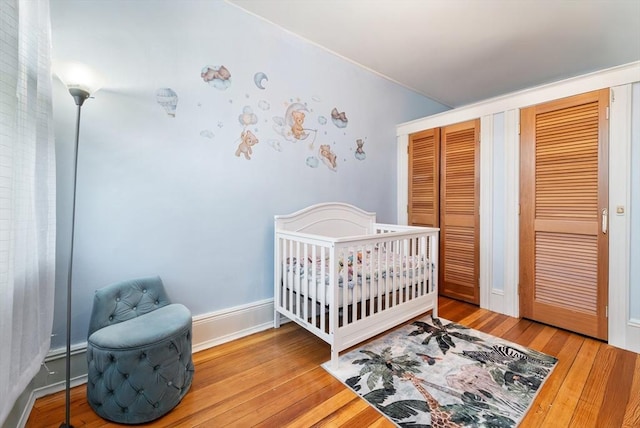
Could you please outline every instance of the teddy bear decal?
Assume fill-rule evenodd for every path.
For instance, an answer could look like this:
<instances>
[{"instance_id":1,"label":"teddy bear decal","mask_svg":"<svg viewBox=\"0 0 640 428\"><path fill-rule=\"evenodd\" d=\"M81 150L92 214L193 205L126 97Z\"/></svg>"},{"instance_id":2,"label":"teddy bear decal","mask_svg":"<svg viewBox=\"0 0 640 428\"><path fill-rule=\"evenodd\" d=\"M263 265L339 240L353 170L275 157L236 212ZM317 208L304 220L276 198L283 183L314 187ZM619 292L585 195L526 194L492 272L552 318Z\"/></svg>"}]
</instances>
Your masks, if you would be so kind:
<instances>
[{"instance_id":1,"label":"teddy bear decal","mask_svg":"<svg viewBox=\"0 0 640 428\"><path fill-rule=\"evenodd\" d=\"M253 154L252 147L260 141L258 139L251 131L247 130L241 133L241 141L235 153L235 157L240 157L241 154L243 154L246 160L251 160L251 155Z\"/></svg>"},{"instance_id":2,"label":"teddy bear decal","mask_svg":"<svg viewBox=\"0 0 640 428\"><path fill-rule=\"evenodd\" d=\"M304 158L306 165L311 168L316 168L322 164L332 171L338 171L338 153L346 148L341 149L342 145L330 135L335 134L336 130L327 129L327 115L319 115L314 110L314 106L322 105L322 99L315 94L309 103L292 98L284 103L285 110L283 116L272 116L272 129L277 134L276 138L266 136L267 146L278 152L284 152L286 142L297 144L298 150L304 148L308 150ZM261 115L271 109L271 102L261 98L255 105L258 109L246 104L238 116L238 122L242 128L239 138L235 140L235 156L241 159L250 160L254 157L254 151L259 141L259 122L269 123L269 119L263 117L259 118L256 112ZM200 77L203 82L221 91L230 89L233 75L225 65L206 65L200 71ZM177 96L171 88L161 88L156 93L157 102L164 108L169 116L175 117L175 106L177 102ZM330 121L336 128L343 129L347 128L349 122L346 112L334 107L329 112ZM270 81L264 72L256 72L253 76L253 85L246 86L266 93L268 88L263 84ZM354 154L355 159L361 161L366 159L364 148L364 139L358 138L355 142L355 148L349 148ZM211 130L206 129L200 132L200 137L213 140L216 136ZM315 123L319 129L310 128L309 123ZM246 98L251 99L250 90L247 88ZM335 140L330 144L326 141L327 137ZM234 104L234 98L229 98L229 103ZM218 127L222 129L222 122L218 121ZM342 136L348 136L346 129ZM198 102L198 107L202 107L202 103ZM346 158L340 160L348 163ZM322 132L323 136L318 135Z\"/></svg>"}]
</instances>

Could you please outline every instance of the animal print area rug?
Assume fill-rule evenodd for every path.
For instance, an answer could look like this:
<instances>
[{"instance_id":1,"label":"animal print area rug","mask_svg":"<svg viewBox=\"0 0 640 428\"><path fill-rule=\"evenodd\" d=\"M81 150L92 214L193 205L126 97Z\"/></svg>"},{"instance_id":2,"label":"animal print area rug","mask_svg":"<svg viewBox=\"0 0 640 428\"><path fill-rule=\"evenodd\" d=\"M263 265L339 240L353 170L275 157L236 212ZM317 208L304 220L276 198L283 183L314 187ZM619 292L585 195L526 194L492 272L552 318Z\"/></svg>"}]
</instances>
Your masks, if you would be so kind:
<instances>
[{"instance_id":1,"label":"animal print area rug","mask_svg":"<svg viewBox=\"0 0 640 428\"><path fill-rule=\"evenodd\" d=\"M443 319L427 317L400 328L341 356L337 369L328 362L322 365L325 369L352 389L400 427L515 427L521 421L537 393L557 363L557 359L547 355Z\"/></svg>"}]
</instances>

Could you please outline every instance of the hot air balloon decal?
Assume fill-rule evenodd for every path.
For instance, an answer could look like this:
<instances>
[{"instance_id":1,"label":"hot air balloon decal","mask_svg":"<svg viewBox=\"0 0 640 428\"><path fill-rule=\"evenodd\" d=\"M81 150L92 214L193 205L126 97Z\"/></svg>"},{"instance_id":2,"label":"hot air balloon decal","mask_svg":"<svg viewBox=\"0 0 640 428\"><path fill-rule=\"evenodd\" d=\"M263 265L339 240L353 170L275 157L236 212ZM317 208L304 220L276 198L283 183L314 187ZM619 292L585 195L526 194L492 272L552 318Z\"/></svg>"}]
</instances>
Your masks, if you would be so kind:
<instances>
[{"instance_id":1,"label":"hot air balloon decal","mask_svg":"<svg viewBox=\"0 0 640 428\"><path fill-rule=\"evenodd\" d=\"M161 88L156 91L156 97L157 101L165 110L168 115L172 117L175 117L178 98L177 94L170 88Z\"/></svg>"}]
</instances>

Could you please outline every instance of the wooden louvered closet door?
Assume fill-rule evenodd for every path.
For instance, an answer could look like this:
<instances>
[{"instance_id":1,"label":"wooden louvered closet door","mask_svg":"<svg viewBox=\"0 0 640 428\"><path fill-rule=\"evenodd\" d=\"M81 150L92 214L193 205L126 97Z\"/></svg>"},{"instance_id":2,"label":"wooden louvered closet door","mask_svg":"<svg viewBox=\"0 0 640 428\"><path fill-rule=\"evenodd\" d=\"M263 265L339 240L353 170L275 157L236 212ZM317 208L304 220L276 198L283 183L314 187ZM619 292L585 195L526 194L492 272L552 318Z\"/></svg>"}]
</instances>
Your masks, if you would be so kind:
<instances>
[{"instance_id":1,"label":"wooden louvered closet door","mask_svg":"<svg viewBox=\"0 0 640 428\"><path fill-rule=\"evenodd\" d=\"M441 128L441 178L440 201L440 256L441 264L439 282L440 294L479 305L479 136L480 120L473 120Z\"/></svg>"},{"instance_id":2,"label":"wooden louvered closet door","mask_svg":"<svg viewBox=\"0 0 640 428\"><path fill-rule=\"evenodd\" d=\"M440 145L440 128L436 128L409 135L409 187L408 224L422 226L439 227L439 167Z\"/></svg>"},{"instance_id":3,"label":"wooden louvered closet door","mask_svg":"<svg viewBox=\"0 0 640 428\"><path fill-rule=\"evenodd\" d=\"M521 113L521 152L520 291L521 316L604 340L607 336L608 250L607 224L608 186L608 127L606 116L610 90L606 89L523 109Z\"/></svg>"}]
</instances>

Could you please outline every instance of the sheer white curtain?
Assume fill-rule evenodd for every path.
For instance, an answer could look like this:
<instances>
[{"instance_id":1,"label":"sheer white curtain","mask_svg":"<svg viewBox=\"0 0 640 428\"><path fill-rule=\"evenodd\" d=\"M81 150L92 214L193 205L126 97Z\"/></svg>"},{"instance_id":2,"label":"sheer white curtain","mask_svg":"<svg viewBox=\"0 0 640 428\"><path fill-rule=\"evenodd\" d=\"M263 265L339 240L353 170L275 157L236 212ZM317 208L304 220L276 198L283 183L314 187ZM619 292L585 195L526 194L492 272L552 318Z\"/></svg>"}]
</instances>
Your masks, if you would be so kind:
<instances>
[{"instance_id":1,"label":"sheer white curtain","mask_svg":"<svg viewBox=\"0 0 640 428\"><path fill-rule=\"evenodd\" d=\"M51 46L49 0L0 0L0 7L0 426L4 422L16 399L24 390L38 370L49 349L53 316L55 251L55 160L52 109L50 60Z\"/></svg>"}]
</instances>

